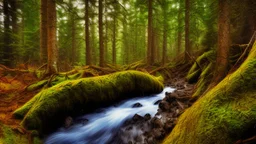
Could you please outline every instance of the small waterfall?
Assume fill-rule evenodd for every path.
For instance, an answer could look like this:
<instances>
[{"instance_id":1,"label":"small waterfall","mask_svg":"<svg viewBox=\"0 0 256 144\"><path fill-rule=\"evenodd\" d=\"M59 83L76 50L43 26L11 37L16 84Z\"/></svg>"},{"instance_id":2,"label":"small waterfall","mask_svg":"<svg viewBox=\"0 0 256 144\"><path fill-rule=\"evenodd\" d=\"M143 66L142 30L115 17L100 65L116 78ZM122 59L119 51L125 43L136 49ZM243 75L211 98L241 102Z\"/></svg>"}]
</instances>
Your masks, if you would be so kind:
<instances>
[{"instance_id":1,"label":"small waterfall","mask_svg":"<svg viewBox=\"0 0 256 144\"><path fill-rule=\"evenodd\" d=\"M132 118L136 114L143 116L148 113L153 117L156 113L158 108L158 104L153 104L156 102L164 98L165 96L165 92L171 92L175 89L169 88L171 87L166 87L161 93L156 95L145 97L134 98L124 101L120 103L116 106L112 106L107 108L101 109L100 112L96 112L91 114L87 114L81 117L79 117L74 121L79 121L73 124L70 128L66 129L65 128L61 128L56 132L47 137L45 141L46 144L104 144L108 142L117 132L122 124L128 119ZM139 103L143 106L137 107L132 106L137 103Z\"/></svg>"}]
</instances>

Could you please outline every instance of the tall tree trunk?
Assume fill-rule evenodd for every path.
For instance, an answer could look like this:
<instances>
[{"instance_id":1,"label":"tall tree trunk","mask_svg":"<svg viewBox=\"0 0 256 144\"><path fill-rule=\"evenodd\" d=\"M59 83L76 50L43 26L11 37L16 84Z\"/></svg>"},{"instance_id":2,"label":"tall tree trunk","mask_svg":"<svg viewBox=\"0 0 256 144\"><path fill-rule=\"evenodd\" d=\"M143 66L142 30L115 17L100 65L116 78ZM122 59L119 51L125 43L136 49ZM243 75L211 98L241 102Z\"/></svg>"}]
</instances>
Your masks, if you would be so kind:
<instances>
[{"instance_id":1,"label":"tall tree trunk","mask_svg":"<svg viewBox=\"0 0 256 144\"><path fill-rule=\"evenodd\" d=\"M4 46L3 51L4 49L3 54L3 63L7 66L11 67L12 65L12 61L11 63L12 57L11 59L12 55L12 49L10 45L11 41L10 36L11 31L10 26L10 16L9 5L9 1L7 0L3 0L3 7L4 17L5 15L4 20Z\"/></svg>"},{"instance_id":2,"label":"tall tree trunk","mask_svg":"<svg viewBox=\"0 0 256 144\"><path fill-rule=\"evenodd\" d=\"M123 58L124 64L128 64L130 59L130 52L128 44L127 35L128 34L127 29L127 23L126 19L127 17L125 14L122 22L123 24L123 45L124 51Z\"/></svg>"},{"instance_id":3,"label":"tall tree trunk","mask_svg":"<svg viewBox=\"0 0 256 144\"><path fill-rule=\"evenodd\" d=\"M228 71L228 59L230 43L230 18L229 13L230 15L229 8L229 0L219 0L219 4L218 23L218 46L217 50L216 67L214 72L214 76L212 82L210 86L212 86L210 88L214 86L222 80L226 75Z\"/></svg>"},{"instance_id":4,"label":"tall tree trunk","mask_svg":"<svg viewBox=\"0 0 256 144\"><path fill-rule=\"evenodd\" d=\"M189 56L191 51L190 48L190 0L185 0L185 61L189 61Z\"/></svg>"},{"instance_id":5,"label":"tall tree trunk","mask_svg":"<svg viewBox=\"0 0 256 144\"><path fill-rule=\"evenodd\" d=\"M47 24L48 38L47 36L48 57L47 74L52 74L57 73L58 70L57 69L58 51L56 44L56 5L55 1L51 0L47 0Z\"/></svg>"},{"instance_id":6,"label":"tall tree trunk","mask_svg":"<svg viewBox=\"0 0 256 144\"><path fill-rule=\"evenodd\" d=\"M182 17L181 19L182 13L182 7L181 9L182 0L180 0L179 3L178 19L178 25L177 40L177 55L179 55L181 51L181 47L182 35L182 26L183 28L182 23Z\"/></svg>"},{"instance_id":7,"label":"tall tree trunk","mask_svg":"<svg viewBox=\"0 0 256 144\"><path fill-rule=\"evenodd\" d=\"M104 61L105 63L104 56L104 47L103 32L103 6L102 1L104 0L99 0L99 19L98 17L99 25L99 42L100 56L100 60L99 64L102 68L104 65Z\"/></svg>"},{"instance_id":8,"label":"tall tree trunk","mask_svg":"<svg viewBox=\"0 0 256 144\"><path fill-rule=\"evenodd\" d=\"M48 34L46 33L48 33L47 28L47 1L49 0L41 0L40 17L40 60L41 64L46 63L47 61L47 38Z\"/></svg>"},{"instance_id":9,"label":"tall tree trunk","mask_svg":"<svg viewBox=\"0 0 256 144\"><path fill-rule=\"evenodd\" d=\"M116 64L116 33L117 35L116 30L116 15L114 15L113 18L113 35L112 50L112 63L115 64Z\"/></svg>"},{"instance_id":10,"label":"tall tree trunk","mask_svg":"<svg viewBox=\"0 0 256 144\"><path fill-rule=\"evenodd\" d=\"M85 33L86 41L85 39L86 47L86 65L91 65L91 54L90 39L89 24L89 0L85 0Z\"/></svg>"},{"instance_id":11,"label":"tall tree trunk","mask_svg":"<svg viewBox=\"0 0 256 144\"><path fill-rule=\"evenodd\" d=\"M163 19L164 17L163 24L163 42L162 57L162 64L164 65L166 62L167 44L167 32L168 28L167 17L167 8L168 8L166 3L163 3L162 10L163 8Z\"/></svg>"},{"instance_id":12,"label":"tall tree trunk","mask_svg":"<svg viewBox=\"0 0 256 144\"><path fill-rule=\"evenodd\" d=\"M152 45L152 41L153 39L152 40L153 34L152 36L153 26L153 19L152 17L153 13L152 15L153 11L152 13L153 9L152 6L153 0L148 0L148 41L147 56L147 60L148 64L153 64L154 60L153 58L152 47L153 47Z\"/></svg>"},{"instance_id":13,"label":"tall tree trunk","mask_svg":"<svg viewBox=\"0 0 256 144\"><path fill-rule=\"evenodd\" d=\"M71 60L72 65L74 65L76 61L76 29L75 20L75 16L74 12L71 12L71 23L72 37L72 51L71 55L72 53Z\"/></svg>"},{"instance_id":14,"label":"tall tree trunk","mask_svg":"<svg viewBox=\"0 0 256 144\"><path fill-rule=\"evenodd\" d=\"M98 62L98 58L96 46L96 24L94 23L95 17L93 16L91 21L92 23L90 31L91 35L90 40L91 41L90 44L92 55L92 64L97 64Z\"/></svg>"}]
</instances>

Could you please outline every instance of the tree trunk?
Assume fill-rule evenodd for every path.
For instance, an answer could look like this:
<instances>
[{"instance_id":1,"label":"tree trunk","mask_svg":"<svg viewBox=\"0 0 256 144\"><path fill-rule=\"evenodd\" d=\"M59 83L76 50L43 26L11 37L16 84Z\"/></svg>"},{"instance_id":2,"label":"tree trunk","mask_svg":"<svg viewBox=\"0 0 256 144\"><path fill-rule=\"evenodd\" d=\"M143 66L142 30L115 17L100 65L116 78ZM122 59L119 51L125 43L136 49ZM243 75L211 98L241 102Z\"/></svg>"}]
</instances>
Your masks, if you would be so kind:
<instances>
[{"instance_id":1,"label":"tree trunk","mask_svg":"<svg viewBox=\"0 0 256 144\"><path fill-rule=\"evenodd\" d=\"M85 39L86 47L86 65L91 65L91 54L90 39L89 24L89 0L85 0L85 33L86 41Z\"/></svg>"},{"instance_id":2,"label":"tree trunk","mask_svg":"<svg viewBox=\"0 0 256 144\"><path fill-rule=\"evenodd\" d=\"M164 17L163 24L163 42L162 57L162 64L163 66L166 62L167 45L167 32L168 28L167 17L167 7L168 9L167 4L165 0L165 3L162 4L163 14L163 19Z\"/></svg>"},{"instance_id":3,"label":"tree trunk","mask_svg":"<svg viewBox=\"0 0 256 144\"><path fill-rule=\"evenodd\" d=\"M56 5L55 1L51 0L47 0L47 27L48 35L47 39L48 55L47 74L53 74L58 72L57 68L58 50L56 44Z\"/></svg>"},{"instance_id":4,"label":"tree trunk","mask_svg":"<svg viewBox=\"0 0 256 144\"><path fill-rule=\"evenodd\" d=\"M47 28L47 0L41 0L40 17L40 60L41 64L46 63L47 61L47 38L48 34L46 33L48 33Z\"/></svg>"},{"instance_id":5,"label":"tree trunk","mask_svg":"<svg viewBox=\"0 0 256 144\"><path fill-rule=\"evenodd\" d=\"M99 19L98 17L99 25L99 43L100 55L100 59L99 64L102 68L103 67L105 62L104 57L104 47L103 32L103 6L102 1L104 0L99 0Z\"/></svg>"},{"instance_id":6,"label":"tree trunk","mask_svg":"<svg viewBox=\"0 0 256 144\"><path fill-rule=\"evenodd\" d=\"M123 46L124 50L123 57L124 64L128 64L130 60L130 52L128 44L127 35L128 34L127 29L127 23L126 18L127 18L125 14L124 16L122 24L123 22Z\"/></svg>"},{"instance_id":7,"label":"tree trunk","mask_svg":"<svg viewBox=\"0 0 256 144\"><path fill-rule=\"evenodd\" d=\"M112 63L115 64L116 64L116 15L114 15L113 18L113 35L112 50Z\"/></svg>"},{"instance_id":8,"label":"tree trunk","mask_svg":"<svg viewBox=\"0 0 256 144\"><path fill-rule=\"evenodd\" d=\"M71 55L72 53L71 57L71 61L72 65L74 65L76 61L76 27L75 20L75 16L74 12L71 12L71 27L72 33L71 31L72 35L72 49L71 53L72 51Z\"/></svg>"},{"instance_id":9,"label":"tree trunk","mask_svg":"<svg viewBox=\"0 0 256 144\"><path fill-rule=\"evenodd\" d=\"M256 72L256 42L254 45L247 58L244 62L236 71L229 75L225 78L217 85L200 98L189 108L180 116L178 120L176 125L169 136L164 140L164 144L211 144L215 143L222 144L234 144L237 140L251 136L255 135L256 102L255 89L256 81L255 79L256 75L255 70ZM222 7L228 6L227 0L220 0L221 3L220 8ZM226 12L222 11L222 15L226 15ZM246 144L242 142L238 144Z\"/></svg>"},{"instance_id":10,"label":"tree trunk","mask_svg":"<svg viewBox=\"0 0 256 144\"><path fill-rule=\"evenodd\" d=\"M183 28L182 23L182 17L181 19L182 13L182 7L181 9L182 0L179 1L179 5L178 20L178 25L177 40L177 55L179 55L181 51L181 47L182 35L182 26Z\"/></svg>"},{"instance_id":11,"label":"tree trunk","mask_svg":"<svg viewBox=\"0 0 256 144\"><path fill-rule=\"evenodd\" d=\"M9 2L8 0L4 0L3 3L4 20L4 46L3 51L4 49L3 54L3 62L6 66L11 67L12 67L12 61L11 63L12 59L12 49L10 45L11 41L10 36L11 32L10 25L10 13L9 8L8 4L9 6Z\"/></svg>"},{"instance_id":12,"label":"tree trunk","mask_svg":"<svg viewBox=\"0 0 256 144\"><path fill-rule=\"evenodd\" d=\"M185 0L185 61L188 62L189 60L189 56L191 51L190 48L190 0Z\"/></svg>"},{"instance_id":13,"label":"tree trunk","mask_svg":"<svg viewBox=\"0 0 256 144\"><path fill-rule=\"evenodd\" d=\"M152 50L152 36L153 38L152 33L153 28L152 13L153 10L152 6L153 0L148 0L148 41L147 56L147 63L149 64L153 64L154 60L152 56L153 55Z\"/></svg>"},{"instance_id":14,"label":"tree trunk","mask_svg":"<svg viewBox=\"0 0 256 144\"><path fill-rule=\"evenodd\" d=\"M213 79L211 84L210 87L210 88L214 86L222 80L226 75L228 71L228 59L230 43L230 28L229 9L229 4L228 0L219 0L219 9L218 28L218 46L217 51L216 66Z\"/></svg>"}]
</instances>

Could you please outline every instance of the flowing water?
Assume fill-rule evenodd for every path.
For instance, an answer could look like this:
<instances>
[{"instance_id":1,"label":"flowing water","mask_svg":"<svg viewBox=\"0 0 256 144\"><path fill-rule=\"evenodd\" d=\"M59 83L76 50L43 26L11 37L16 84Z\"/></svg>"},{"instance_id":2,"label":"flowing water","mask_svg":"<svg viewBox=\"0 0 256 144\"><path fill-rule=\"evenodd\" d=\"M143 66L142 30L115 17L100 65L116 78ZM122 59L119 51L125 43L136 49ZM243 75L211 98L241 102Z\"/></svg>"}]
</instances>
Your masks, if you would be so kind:
<instances>
[{"instance_id":1,"label":"flowing water","mask_svg":"<svg viewBox=\"0 0 256 144\"><path fill-rule=\"evenodd\" d=\"M148 113L153 117L156 113L158 108L158 104L153 104L156 102L164 98L165 96L165 92L171 92L175 89L169 88L171 87L167 87L159 94L151 96L135 98L124 101L120 103L116 106L112 106L107 108L101 109L100 112L96 112L94 113L85 115L76 119L79 119L79 121L67 129L61 128L56 132L50 135L45 141L46 144L104 144L109 142L116 134L120 126L127 120L132 118L136 114L143 116ZM143 106L133 108L134 103L139 103Z\"/></svg>"}]
</instances>

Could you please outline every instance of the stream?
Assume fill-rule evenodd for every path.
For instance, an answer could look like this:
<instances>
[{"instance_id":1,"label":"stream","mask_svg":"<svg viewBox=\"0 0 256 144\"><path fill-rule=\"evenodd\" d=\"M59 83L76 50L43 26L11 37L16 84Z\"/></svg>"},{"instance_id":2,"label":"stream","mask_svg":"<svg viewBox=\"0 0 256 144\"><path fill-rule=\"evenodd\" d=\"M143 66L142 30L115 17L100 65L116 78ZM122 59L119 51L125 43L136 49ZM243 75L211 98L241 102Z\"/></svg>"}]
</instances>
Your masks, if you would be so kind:
<instances>
[{"instance_id":1,"label":"stream","mask_svg":"<svg viewBox=\"0 0 256 144\"><path fill-rule=\"evenodd\" d=\"M104 108L99 110L94 113L84 115L75 119L73 125L67 129L65 128L61 128L47 137L44 144L105 144L109 142L115 136L119 129L124 123L127 120L132 118L136 114L143 116L146 114L153 116L157 113L158 104L154 104L165 97L165 92L171 92L175 90L167 86L160 94L144 97L133 98L122 102L110 107ZM138 107L134 107L134 104L138 104L142 104Z\"/></svg>"}]
</instances>

